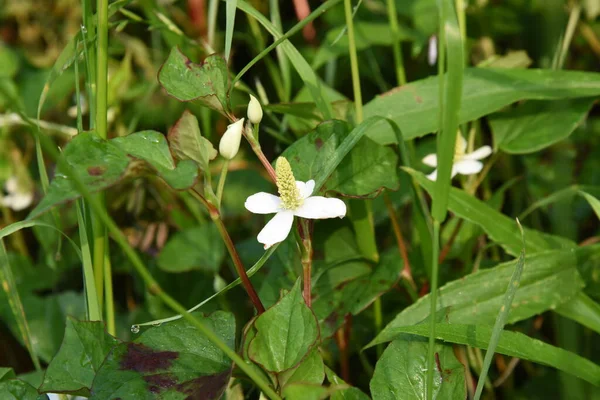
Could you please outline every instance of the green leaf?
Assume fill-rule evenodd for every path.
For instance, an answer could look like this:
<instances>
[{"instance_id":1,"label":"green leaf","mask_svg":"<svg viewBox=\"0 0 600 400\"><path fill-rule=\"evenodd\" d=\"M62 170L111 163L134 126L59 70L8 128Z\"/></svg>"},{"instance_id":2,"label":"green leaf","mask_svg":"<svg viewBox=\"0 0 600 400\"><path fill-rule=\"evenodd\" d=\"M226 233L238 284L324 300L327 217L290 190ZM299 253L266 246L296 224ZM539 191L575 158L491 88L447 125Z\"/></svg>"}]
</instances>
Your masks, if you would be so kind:
<instances>
[{"instance_id":1,"label":"green leaf","mask_svg":"<svg viewBox=\"0 0 600 400\"><path fill-rule=\"evenodd\" d=\"M397 156L393 149L379 145L367 138L361 137L369 126L368 124L351 132L349 124L335 120L322 123L312 132L292 144L282 155L287 158L291 165L297 180L306 181L330 174L324 185L324 191L333 191L350 196L374 196L385 188L394 190L398 188L399 182L396 171L397 165ZM338 161L337 168L331 169L333 161ZM351 139L350 147L346 144L346 139Z\"/></svg>"},{"instance_id":2,"label":"green leaf","mask_svg":"<svg viewBox=\"0 0 600 400\"><path fill-rule=\"evenodd\" d=\"M16 374L15 374L13 369L12 368L4 367L0 367L0 382L7 380L16 378Z\"/></svg>"},{"instance_id":3,"label":"green leaf","mask_svg":"<svg viewBox=\"0 0 600 400\"><path fill-rule=\"evenodd\" d=\"M579 193L582 196L586 199L594 211L599 220L600 218L600 200L590 194L580 190Z\"/></svg>"},{"instance_id":4,"label":"green leaf","mask_svg":"<svg viewBox=\"0 0 600 400\"><path fill-rule=\"evenodd\" d=\"M596 99L595 97L582 98L554 101L529 101L507 111L490 115L489 120L494 137L495 148L513 154L523 154L538 151L570 136L578 125L584 120Z\"/></svg>"},{"instance_id":5,"label":"green leaf","mask_svg":"<svg viewBox=\"0 0 600 400\"><path fill-rule=\"evenodd\" d=\"M309 355L296 367L281 373L278 377L279 384L285 391L285 387L291 384L298 383L307 383L321 385L323 382L325 375L323 359L317 347L313 347L313 348Z\"/></svg>"},{"instance_id":6,"label":"green leaf","mask_svg":"<svg viewBox=\"0 0 600 400\"><path fill-rule=\"evenodd\" d=\"M595 332L600 333L600 305L582 292L581 292L571 300L561 305L555 309L555 312L563 316L573 320L595 331Z\"/></svg>"},{"instance_id":7,"label":"green leaf","mask_svg":"<svg viewBox=\"0 0 600 400\"><path fill-rule=\"evenodd\" d=\"M181 117L171 129L168 134L169 145L174 156L181 160L189 159L195 161L202 171L208 171L209 167L209 161L214 159L217 155L217 152L210 141L202 136L197 118L190 112L186 110Z\"/></svg>"},{"instance_id":8,"label":"green leaf","mask_svg":"<svg viewBox=\"0 0 600 400\"><path fill-rule=\"evenodd\" d=\"M300 279L298 279L291 291L284 295L280 301L257 318L254 324L257 332L249 347L249 357L268 371L278 373L291 369L300 363L308 354L317 341L319 336L317 321L311 310L306 305L301 293Z\"/></svg>"},{"instance_id":9,"label":"green leaf","mask_svg":"<svg viewBox=\"0 0 600 400\"><path fill-rule=\"evenodd\" d=\"M600 74L591 72L540 70L532 69L523 70L506 69L468 68L464 70L463 93L459 117L460 124L482 117L517 101L526 99L557 100L596 96L600 95ZM396 122L401 129L406 141L436 131L438 126L436 115L439 106L438 97L438 77L430 77L415 81L379 96L364 106L365 118L376 115L389 118ZM380 144L389 144L397 141L392 128L382 120L371 130L368 136Z\"/></svg>"},{"instance_id":10,"label":"green leaf","mask_svg":"<svg viewBox=\"0 0 600 400\"><path fill-rule=\"evenodd\" d=\"M168 147L166 139L162 133L155 131L147 130L149 131L142 131L122 137L118 137L110 141L117 145L119 149L131 156L148 162L156 168L161 169L171 170L175 169L175 164Z\"/></svg>"},{"instance_id":11,"label":"green leaf","mask_svg":"<svg viewBox=\"0 0 600 400\"><path fill-rule=\"evenodd\" d=\"M369 396L368 396L359 389L355 387L349 387L347 388L338 390L331 395L331 400L370 400ZM340 386L346 385L346 382L337 376L330 368L326 367L325 370L327 378L331 385Z\"/></svg>"},{"instance_id":12,"label":"green leaf","mask_svg":"<svg viewBox=\"0 0 600 400\"><path fill-rule=\"evenodd\" d=\"M41 400L48 399L47 395L39 395L37 391L34 387L27 383L21 380L15 379L9 379L4 381L0 382L0 398L4 400Z\"/></svg>"},{"instance_id":13,"label":"green leaf","mask_svg":"<svg viewBox=\"0 0 600 400\"><path fill-rule=\"evenodd\" d=\"M336 389L329 388L319 385L313 384L295 383L287 386L283 391L284 399L289 400L324 400L328 398Z\"/></svg>"},{"instance_id":14,"label":"green leaf","mask_svg":"<svg viewBox=\"0 0 600 400\"><path fill-rule=\"evenodd\" d=\"M514 256L519 255L521 248L521 242L519 230L512 219L497 211L488 205L465 192L456 188L451 188L449 198L448 209L461 218L478 225L487 233L492 240L499 244L510 254ZM564 249L576 247L575 243L563 237L542 233L535 230L525 228L526 246L530 254L553 249ZM421 173L408 168L404 168L428 193L432 194L434 183L428 179Z\"/></svg>"},{"instance_id":15,"label":"green leaf","mask_svg":"<svg viewBox=\"0 0 600 400\"><path fill-rule=\"evenodd\" d=\"M227 63L221 56L214 54L206 57L202 64L194 64L183 54L179 48L174 47L158 73L158 80L167 93L179 100L185 102L193 100L219 112L226 116L230 115L229 98L229 80Z\"/></svg>"},{"instance_id":16,"label":"green leaf","mask_svg":"<svg viewBox=\"0 0 600 400\"><path fill-rule=\"evenodd\" d=\"M534 362L552 367L578 377L595 385L600 385L600 366L576 354L532 338L518 332L504 331L496 349L498 353ZM453 324L436 324L436 338L447 342L467 345L487 350L493 327L481 325ZM407 333L425 337L429 337L429 324L421 324L402 327L397 336ZM371 342L368 347L377 343Z\"/></svg>"},{"instance_id":17,"label":"green leaf","mask_svg":"<svg viewBox=\"0 0 600 400\"><path fill-rule=\"evenodd\" d=\"M90 399L99 400L120 398L151 399L181 399L190 398L219 399L227 386L231 372L232 364L230 359L192 325L185 320L180 320L150 328L132 342L119 344L112 350L100 368L93 382ZM207 317L201 317L203 323L232 348L235 343L235 321L232 314L219 311Z\"/></svg>"},{"instance_id":18,"label":"green leaf","mask_svg":"<svg viewBox=\"0 0 600 400\"><path fill-rule=\"evenodd\" d=\"M104 360L113 347L120 342L106 332L104 323L97 321L80 321L68 316L66 323L65 335L61 346L57 354L52 360L45 373L43 382L39 389L41 392L66 393L74 395L89 396L92 383L96 374Z\"/></svg>"},{"instance_id":19,"label":"green leaf","mask_svg":"<svg viewBox=\"0 0 600 400\"><path fill-rule=\"evenodd\" d=\"M560 250L534 254L527 257L527 265L522 274L520 285L513 302L507 322L514 323L555 308L573 299L585 285L577 270L577 259L572 250ZM444 320L450 323L461 323L487 325L493 325L495 318L503 303L503 297L517 263L513 260L489 269L482 270L446 284L439 289L436 312L444 314ZM429 316L430 295L426 295L400 313L379 333L372 343L379 343L388 341L397 336L404 326L414 325L423 321Z\"/></svg>"},{"instance_id":20,"label":"green leaf","mask_svg":"<svg viewBox=\"0 0 600 400\"><path fill-rule=\"evenodd\" d=\"M426 399L426 386L428 341L420 338L407 335L399 339L393 341L386 349L377 363L373 377L370 383L370 387L373 400L418 399ZM455 358L452 346L437 343L435 347L436 359L436 367L434 371L433 399L466 399L465 375L464 366Z\"/></svg>"},{"instance_id":21,"label":"green leaf","mask_svg":"<svg viewBox=\"0 0 600 400\"><path fill-rule=\"evenodd\" d=\"M176 189L184 189L194 185L197 175L197 168L194 162L189 160L182 161L175 167L174 160L168 161L169 156L167 143L163 135L158 132L148 131L142 131L108 141L102 139L92 132L80 133L68 144L62 154L72 168L79 176L90 191L98 191L103 190L117 183L126 176L142 173L140 168L128 168L132 162L132 157L146 161L157 170L166 182ZM56 205L80 197L72 179L59 167L46 195L30 214L28 219L32 219Z\"/></svg>"},{"instance_id":22,"label":"green leaf","mask_svg":"<svg viewBox=\"0 0 600 400\"><path fill-rule=\"evenodd\" d=\"M404 41L413 39L416 35L404 25L399 27L399 32L395 35L390 30L389 24L380 22L360 21L356 21L354 25L356 50L359 51L371 48L374 46L390 46L397 41ZM316 70L331 60L341 56L348 56L348 36L341 32L346 29L345 25L334 28L328 31L322 45L319 48L312 62L312 67Z\"/></svg>"},{"instance_id":23,"label":"green leaf","mask_svg":"<svg viewBox=\"0 0 600 400\"><path fill-rule=\"evenodd\" d=\"M171 237L159 255L157 262L159 267L163 270L169 272L182 272L196 269L213 274L218 271L225 255L225 247L217 229L214 224L205 224L200 226L185 230L177 233Z\"/></svg>"},{"instance_id":24,"label":"green leaf","mask_svg":"<svg viewBox=\"0 0 600 400\"><path fill-rule=\"evenodd\" d=\"M313 292L316 297L313 301L312 308L319 321L322 339L332 336L344 321L344 316L350 313L356 315L369 306L373 301L384 293L390 290L399 279L403 264L397 253L397 248L392 250L382 254L380 262L371 271L366 261L351 261L334 263L335 267L331 267L321 276L313 276Z\"/></svg>"}]
</instances>

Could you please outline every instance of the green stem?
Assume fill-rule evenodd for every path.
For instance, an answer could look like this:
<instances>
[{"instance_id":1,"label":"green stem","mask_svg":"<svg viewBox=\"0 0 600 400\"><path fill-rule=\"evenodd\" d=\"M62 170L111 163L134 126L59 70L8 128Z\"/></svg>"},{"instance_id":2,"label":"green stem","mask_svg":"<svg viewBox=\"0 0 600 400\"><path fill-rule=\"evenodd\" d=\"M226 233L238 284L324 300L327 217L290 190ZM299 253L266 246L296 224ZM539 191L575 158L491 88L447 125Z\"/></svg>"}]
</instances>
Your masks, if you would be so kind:
<instances>
[{"instance_id":1,"label":"green stem","mask_svg":"<svg viewBox=\"0 0 600 400\"><path fill-rule=\"evenodd\" d=\"M465 4L464 0L455 0L455 4L460 32L460 33L463 43L466 43L466 19Z\"/></svg>"},{"instance_id":2,"label":"green stem","mask_svg":"<svg viewBox=\"0 0 600 400\"><path fill-rule=\"evenodd\" d=\"M217 195L217 205L220 210L221 201L226 179L227 176L229 163L230 161L226 159L223 164L218 184L216 197Z\"/></svg>"},{"instance_id":3,"label":"green stem","mask_svg":"<svg viewBox=\"0 0 600 400\"><path fill-rule=\"evenodd\" d=\"M300 222L301 230L301 241L300 245L302 249L302 255L301 259L303 270L303 295L306 304L310 309L312 304L312 296L311 292L312 286L312 265L313 251L309 222L303 218Z\"/></svg>"},{"instance_id":4,"label":"green stem","mask_svg":"<svg viewBox=\"0 0 600 400\"><path fill-rule=\"evenodd\" d=\"M406 84L406 77L401 48L399 37L399 27L397 17L397 13L396 9L395 0L387 0L388 13L390 29L393 38L394 38L392 47L395 65L397 82L398 85L402 85Z\"/></svg>"},{"instance_id":5,"label":"green stem","mask_svg":"<svg viewBox=\"0 0 600 400\"><path fill-rule=\"evenodd\" d=\"M374 315L374 325L376 334L379 334L381 331L383 323L382 309L382 305L381 298L377 297L375 300L373 309ZM380 358L383 352L384 348L382 343L379 343L376 348L378 360Z\"/></svg>"},{"instance_id":6,"label":"green stem","mask_svg":"<svg viewBox=\"0 0 600 400\"><path fill-rule=\"evenodd\" d=\"M61 157L58 151L46 137L39 135L34 130L35 134L39 137L46 152L50 154L65 174L71 178L75 187L86 200L94 212L107 228L114 240L118 244L137 272L147 285L149 292L157 296L176 313L180 314L194 326L229 357L243 371L249 376L263 392L272 399L278 400L282 399L254 368L248 364L210 329L200 321L189 314L185 308L163 291L148 270L136 252L129 244L128 240L114 221L108 214L100 201L92 195L79 176L65 159Z\"/></svg>"},{"instance_id":7,"label":"green stem","mask_svg":"<svg viewBox=\"0 0 600 400\"><path fill-rule=\"evenodd\" d=\"M214 39L216 30L218 10L219 6L220 0L210 0L208 7L208 25L207 40L210 47L214 49Z\"/></svg>"},{"instance_id":8,"label":"green stem","mask_svg":"<svg viewBox=\"0 0 600 400\"><path fill-rule=\"evenodd\" d=\"M362 97L358 64L354 28L352 16L352 6L350 0L344 0L345 16L349 45L349 50L354 98L356 118L357 125L363 121L363 110Z\"/></svg>"},{"instance_id":9,"label":"green stem","mask_svg":"<svg viewBox=\"0 0 600 400\"><path fill-rule=\"evenodd\" d=\"M435 353L435 334L436 314L439 265L438 261L439 251L439 239L440 223L435 219L433 223L432 248L432 269L430 294L430 311L429 315L430 321L429 343L427 363L427 399L431 400L433 397L434 359Z\"/></svg>"},{"instance_id":10,"label":"green stem","mask_svg":"<svg viewBox=\"0 0 600 400\"><path fill-rule=\"evenodd\" d=\"M104 269L105 290L106 310L106 320L107 332L112 335L116 337L116 327L115 323L114 302L113 290L112 277L112 271L108 248L107 247L105 252ZM108 234L106 234L107 239Z\"/></svg>"}]
</instances>

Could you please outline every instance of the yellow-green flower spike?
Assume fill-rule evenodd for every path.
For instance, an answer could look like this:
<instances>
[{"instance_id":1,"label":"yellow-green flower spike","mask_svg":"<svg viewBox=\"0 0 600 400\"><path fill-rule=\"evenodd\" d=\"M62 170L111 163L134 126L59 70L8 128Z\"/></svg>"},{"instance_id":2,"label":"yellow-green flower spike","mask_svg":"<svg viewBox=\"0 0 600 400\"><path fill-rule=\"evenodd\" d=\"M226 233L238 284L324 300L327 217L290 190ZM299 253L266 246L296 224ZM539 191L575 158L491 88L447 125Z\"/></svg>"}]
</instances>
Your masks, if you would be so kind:
<instances>
[{"instance_id":1,"label":"yellow-green flower spike","mask_svg":"<svg viewBox=\"0 0 600 400\"><path fill-rule=\"evenodd\" d=\"M462 135L458 131L455 144L454 159L455 160L457 160L461 158L465 153L464 149L465 147L465 142L466 142Z\"/></svg>"},{"instance_id":2,"label":"yellow-green flower spike","mask_svg":"<svg viewBox=\"0 0 600 400\"><path fill-rule=\"evenodd\" d=\"M303 200L296 185L296 181L289 163L284 157L279 157L276 162L276 166L275 171L277 180L276 184L282 201L282 205L285 209L289 209L291 210L296 209L302 205Z\"/></svg>"}]
</instances>

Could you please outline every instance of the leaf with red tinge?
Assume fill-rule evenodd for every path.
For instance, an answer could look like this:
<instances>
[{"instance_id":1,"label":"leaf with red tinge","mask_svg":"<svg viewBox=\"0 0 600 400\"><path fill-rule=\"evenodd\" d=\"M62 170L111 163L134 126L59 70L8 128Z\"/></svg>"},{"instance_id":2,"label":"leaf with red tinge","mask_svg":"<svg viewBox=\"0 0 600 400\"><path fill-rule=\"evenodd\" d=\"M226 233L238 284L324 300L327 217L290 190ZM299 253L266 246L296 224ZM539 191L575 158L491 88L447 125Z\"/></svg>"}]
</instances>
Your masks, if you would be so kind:
<instances>
[{"instance_id":1,"label":"leaf with red tinge","mask_svg":"<svg viewBox=\"0 0 600 400\"><path fill-rule=\"evenodd\" d=\"M230 85L227 64L224 58L216 54L208 56L202 64L194 64L175 46L158 73L158 80L168 94L183 102L194 100L227 116L230 114L229 99L229 89Z\"/></svg>"},{"instance_id":2,"label":"leaf with red tinge","mask_svg":"<svg viewBox=\"0 0 600 400\"><path fill-rule=\"evenodd\" d=\"M175 157L181 160L191 159L197 163L201 170L207 171L209 167L209 161L214 159L217 155L217 152L210 141L202 136L199 126L197 118L186 109L181 117L171 129L168 134L169 145Z\"/></svg>"},{"instance_id":3,"label":"leaf with red tinge","mask_svg":"<svg viewBox=\"0 0 600 400\"><path fill-rule=\"evenodd\" d=\"M93 382L90 398L98 400L111 399L196 399L215 400L221 397L228 384L232 368L232 362L227 356L193 326L183 319L150 328L131 343L122 343L114 347L100 368ZM233 349L235 342L235 321L232 314L219 311L207 317L199 317L203 323Z\"/></svg>"}]
</instances>

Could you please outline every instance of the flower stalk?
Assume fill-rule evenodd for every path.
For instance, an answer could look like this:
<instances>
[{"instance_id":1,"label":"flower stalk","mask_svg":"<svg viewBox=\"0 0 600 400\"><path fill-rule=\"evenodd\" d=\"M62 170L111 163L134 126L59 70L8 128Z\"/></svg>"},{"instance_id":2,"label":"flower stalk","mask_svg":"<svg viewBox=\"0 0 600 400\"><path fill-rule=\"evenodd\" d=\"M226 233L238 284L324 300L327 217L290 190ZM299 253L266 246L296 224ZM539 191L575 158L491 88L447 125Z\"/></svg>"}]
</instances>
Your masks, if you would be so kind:
<instances>
[{"instance_id":1,"label":"flower stalk","mask_svg":"<svg viewBox=\"0 0 600 400\"><path fill-rule=\"evenodd\" d=\"M311 291L312 283L311 279L312 273L312 264L313 252L311 236L311 225L308 220L302 219L298 227L301 239L302 253L301 259L303 270L303 296L308 307L311 308L312 304L312 298Z\"/></svg>"},{"instance_id":2,"label":"flower stalk","mask_svg":"<svg viewBox=\"0 0 600 400\"><path fill-rule=\"evenodd\" d=\"M248 276L234 244L223 222L218 208L207 200L199 193L193 189L189 192L206 207L212 220L215 224L225 244L229 254L233 262L235 268L242 282L242 284L259 315L263 313L265 309L261 301Z\"/></svg>"}]
</instances>

